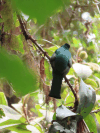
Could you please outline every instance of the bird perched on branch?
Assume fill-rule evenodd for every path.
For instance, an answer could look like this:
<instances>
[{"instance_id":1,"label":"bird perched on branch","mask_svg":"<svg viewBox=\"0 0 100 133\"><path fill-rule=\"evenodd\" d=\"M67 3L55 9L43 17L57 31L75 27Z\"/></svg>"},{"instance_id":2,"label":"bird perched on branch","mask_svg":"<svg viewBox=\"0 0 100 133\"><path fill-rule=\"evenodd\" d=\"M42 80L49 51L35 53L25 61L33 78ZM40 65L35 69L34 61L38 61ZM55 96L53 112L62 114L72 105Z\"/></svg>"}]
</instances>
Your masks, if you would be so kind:
<instances>
[{"instance_id":1,"label":"bird perched on branch","mask_svg":"<svg viewBox=\"0 0 100 133\"><path fill-rule=\"evenodd\" d=\"M71 68L72 65L71 54L69 51L70 45L66 43L67 44L65 44L55 51L51 57L50 61L51 67L52 65L53 73L52 71L53 75L53 78L52 83L51 90L49 94L50 97L55 97L53 98L61 99L60 93L61 91L61 86L63 77L68 73L70 68Z\"/></svg>"}]
</instances>

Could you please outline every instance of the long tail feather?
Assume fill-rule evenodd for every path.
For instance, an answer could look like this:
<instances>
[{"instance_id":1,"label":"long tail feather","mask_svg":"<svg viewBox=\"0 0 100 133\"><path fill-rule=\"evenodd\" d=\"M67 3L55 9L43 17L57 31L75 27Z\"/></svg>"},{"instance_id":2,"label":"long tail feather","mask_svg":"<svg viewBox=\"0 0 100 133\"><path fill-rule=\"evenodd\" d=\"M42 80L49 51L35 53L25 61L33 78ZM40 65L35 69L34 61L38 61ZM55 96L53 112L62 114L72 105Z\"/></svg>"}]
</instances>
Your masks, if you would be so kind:
<instances>
[{"instance_id":1,"label":"long tail feather","mask_svg":"<svg viewBox=\"0 0 100 133\"><path fill-rule=\"evenodd\" d=\"M49 96L52 97L59 99L61 99L60 93L61 91L61 87L63 76L62 75L58 75L54 73L53 76L52 84L51 89Z\"/></svg>"}]
</instances>

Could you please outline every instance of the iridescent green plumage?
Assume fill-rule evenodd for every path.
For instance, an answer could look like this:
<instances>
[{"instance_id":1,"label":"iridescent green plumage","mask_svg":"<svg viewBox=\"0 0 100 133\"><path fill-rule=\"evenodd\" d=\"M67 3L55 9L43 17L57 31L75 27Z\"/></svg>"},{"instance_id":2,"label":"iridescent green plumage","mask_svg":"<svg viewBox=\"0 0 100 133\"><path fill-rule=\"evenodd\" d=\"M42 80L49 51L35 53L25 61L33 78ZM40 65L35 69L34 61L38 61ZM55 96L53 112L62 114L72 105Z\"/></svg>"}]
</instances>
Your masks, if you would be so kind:
<instances>
[{"instance_id":1,"label":"iridescent green plumage","mask_svg":"<svg viewBox=\"0 0 100 133\"><path fill-rule=\"evenodd\" d=\"M61 99L60 95L62 80L64 76L68 73L71 66L72 66L71 53L69 51L70 45L66 43L67 44L65 44L55 51L55 52L52 56L50 60L51 65L53 69L53 77L51 90L49 96L52 97L56 98Z\"/></svg>"}]
</instances>

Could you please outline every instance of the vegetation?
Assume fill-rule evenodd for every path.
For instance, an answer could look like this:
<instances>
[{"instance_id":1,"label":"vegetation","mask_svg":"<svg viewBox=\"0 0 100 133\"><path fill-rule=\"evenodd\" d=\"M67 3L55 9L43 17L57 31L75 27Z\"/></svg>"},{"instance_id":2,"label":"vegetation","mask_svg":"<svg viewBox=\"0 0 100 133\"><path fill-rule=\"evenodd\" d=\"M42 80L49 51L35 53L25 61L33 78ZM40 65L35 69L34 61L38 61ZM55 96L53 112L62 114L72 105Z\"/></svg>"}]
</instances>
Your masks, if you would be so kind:
<instances>
[{"instance_id":1,"label":"vegetation","mask_svg":"<svg viewBox=\"0 0 100 133\"><path fill-rule=\"evenodd\" d=\"M41 0L27 0L0 0L0 133L11 133L16 132L21 133L23 132L28 133L32 132L39 133L55 133L59 132L70 133L89 133L87 132L100 133L100 108L99 110L100 102L100 41L99 37L100 33L100 2L96 0L54 0L47 1L45 0L39 1ZM52 69L50 63L50 58L57 48L65 44L66 43L70 44L70 51L72 56L72 60L73 64L69 72L64 79L62 85L61 91L61 95L62 99L58 100L50 97L48 95L51 88L52 74Z\"/></svg>"}]
</instances>

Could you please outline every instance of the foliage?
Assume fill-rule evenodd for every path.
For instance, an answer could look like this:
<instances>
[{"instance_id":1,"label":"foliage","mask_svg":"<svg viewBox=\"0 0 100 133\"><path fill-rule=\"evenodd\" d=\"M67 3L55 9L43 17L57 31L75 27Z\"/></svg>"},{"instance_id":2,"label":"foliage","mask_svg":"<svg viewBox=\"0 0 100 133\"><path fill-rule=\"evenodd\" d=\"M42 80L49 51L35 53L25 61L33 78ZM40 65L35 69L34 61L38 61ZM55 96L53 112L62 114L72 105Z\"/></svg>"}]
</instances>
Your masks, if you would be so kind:
<instances>
[{"instance_id":1,"label":"foliage","mask_svg":"<svg viewBox=\"0 0 100 133\"><path fill-rule=\"evenodd\" d=\"M18 0L13 0L15 1L12 0L12 1L17 8L18 8L26 14L29 15L30 18L34 18L38 20L37 21L40 23L44 23L47 17L50 16L52 15L50 14L54 14L53 13L57 8L59 11L59 7L64 6L64 3L62 3L66 0L60 1L62 0L56 1L58 0L53 1L55 0L47 1L46 0L40 1L32 1L34 0L26 1L27 0L22 1ZM67 2L65 3L68 4L71 2L69 1Z\"/></svg>"},{"instance_id":2,"label":"foliage","mask_svg":"<svg viewBox=\"0 0 100 133\"><path fill-rule=\"evenodd\" d=\"M68 85L63 83L61 92L62 100L53 100L53 104L50 97L48 97L49 91L51 87L52 75L52 70L49 61L45 55L38 48L31 40L26 38L25 34L22 29L21 24L18 18L17 14L20 14L25 30L29 32L31 36L35 39L38 45L42 47L42 49L46 51L49 56L52 56L55 50L61 46L66 42L70 44L70 50L72 57L73 65L69 72L66 76L70 82L79 99L79 104L77 113L81 114L84 119L85 123L85 129L83 128L84 124L83 123L78 125L78 129L82 132L87 128L87 132L92 132L96 133L100 131L98 127L100 123L100 114L99 110L100 100L100 52L100 42L99 38L100 30L100 26L99 22L100 18L100 5L99 1L89 0L79 1L71 0L59 0L59 2L56 0L52 0L48 2L46 0L38 1L28 0L30 1L8 0L2 0L0 3L0 70L0 129L1 133L5 128L7 131L24 132L36 132L41 133L48 132L52 119L57 121L56 110L57 106L64 104L61 106L72 106L68 107L70 111L73 109L74 105L75 98ZM63 125L67 122L63 118L62 123L56 122L51 127L52 131L56 126L56 133L58 129L63 131ZM76 132L76 126L79 121L75 118L70 120L74 128L74 132ZM93 117L89 112L96 109L98 113ZM58 117L64 110L64 108L58 112ZM97 98L95 103L95 98L91 95L95 93ZM69 119L68 114L64 112L67 118L69 124ZM98 121L98 125L96 124L95 120ZM45 111L49 110L49 114L50 115ZM12 92L11 96L8 92ZM5 48L5 51L1 50ZM71 113L69 117L72 117ZM66 133L68 130L64 130ZM6 85L3 83L6 82ZM11 108L13 105L13 109Z\"/></svg>"},{"instance_id":3,"label":"foliage","mask_svg":"<svg viewBox=\"0 0 100 133\"><path fill-rule=\"evenodd\" d=\"M2 51L1 49L0 54L0 58L1 62L0 69L0 77L6 77L9 82L12 83L14 90L21 94L22 95L24 95L28 93L28 92L32 92L33 91L33 87L35 91L36 89L36 78L35 73L34 73L31 71L29 71L29 70L22 62L18 56L14 55L10 55L5 52L7 51ZM33 75L31 74L33 73ZM22 91L23 90L25 91Z\"/></svg>"}]
</instances>

